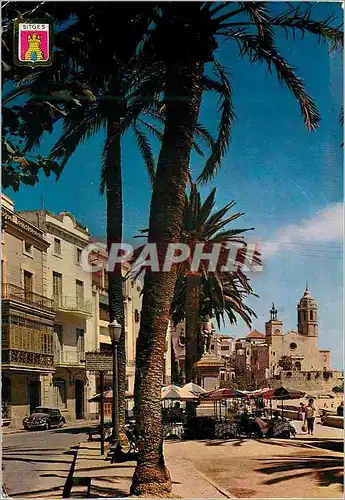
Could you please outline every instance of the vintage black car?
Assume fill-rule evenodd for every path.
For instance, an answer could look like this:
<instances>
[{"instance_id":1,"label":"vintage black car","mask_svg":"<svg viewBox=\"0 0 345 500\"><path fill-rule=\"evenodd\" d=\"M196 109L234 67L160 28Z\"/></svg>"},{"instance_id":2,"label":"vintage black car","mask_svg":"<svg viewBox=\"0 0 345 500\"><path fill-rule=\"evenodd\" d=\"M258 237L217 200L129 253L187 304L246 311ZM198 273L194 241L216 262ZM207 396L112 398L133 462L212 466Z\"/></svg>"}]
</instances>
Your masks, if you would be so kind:
<instances>
[{"instance_id":1,"label":"vintage black car","mask_svg":"<svg viewBox=\"0 0 345 500\"><path fill-rule=\"evenodd\" d=\"M28 430L41 429L49 429L52 427L62 427L66 422L59 409L42 407L37 407L34 411L30 416L23 419L23 425L24 429Z\"/></svg>"}]
</instances>

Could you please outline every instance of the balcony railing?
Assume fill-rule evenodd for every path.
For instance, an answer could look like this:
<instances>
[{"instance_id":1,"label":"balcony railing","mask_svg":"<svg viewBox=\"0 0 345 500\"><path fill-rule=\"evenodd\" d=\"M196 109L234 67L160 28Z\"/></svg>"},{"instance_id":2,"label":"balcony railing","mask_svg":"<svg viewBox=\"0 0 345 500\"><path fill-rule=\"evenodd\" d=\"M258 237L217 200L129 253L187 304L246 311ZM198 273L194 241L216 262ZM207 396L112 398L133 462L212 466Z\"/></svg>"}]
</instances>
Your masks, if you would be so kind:
<instances>
[{"instance_id":1,"label":"balcony railing","mask_svg":"<svg viewBox=\"0 0 345 500\"><path fill-rule=\"evenodd\" d=\"M81 365L84 360L85 362L85 352L81 351L66 351L60 350L62 351L56 351L54 354L54 363L57 364L61 364L74 366Z\"/></svg>"},{"instance_id":2,"label":"balcony railing","mask_svg":"<svg viewBox=\"0 0 345 500\"><path fill-rule=\"evenodd\" d=\"M37 370L39 369L52 371L54 369L53 362L53 355L51 354L38 353L28 352L23 351L14 349L6 349L2 348L2 365L9 365L14 367L18 365L22 367L29 368Z\"/></svg>"},{"instance_id":3,"label":"balcony railing","mask_svg":"<svg viewBox=\"0 0 345 500\"><path fill-rule=\"evenodd\" d=\"M91 304L91 300L84 300L84 298L76 296L69 296L62 295L58 296L53 296L53 306L54 310L59 310L77 313L86 314L91 314L92 307Z\"/></svg>"},{"instance_id":4,"label":"balcony railing","mask_svg":"<svg viewBox=\"0 0 345 500\"><path fill-rule=\"evenodd\" d=\"M2 283L2 300L7 299L14 300L38 307L44 309L52 309L53 305L53 301L46 297L41 295L25 289L13 284L9 283Z\"/></svg>"}]
</instances>

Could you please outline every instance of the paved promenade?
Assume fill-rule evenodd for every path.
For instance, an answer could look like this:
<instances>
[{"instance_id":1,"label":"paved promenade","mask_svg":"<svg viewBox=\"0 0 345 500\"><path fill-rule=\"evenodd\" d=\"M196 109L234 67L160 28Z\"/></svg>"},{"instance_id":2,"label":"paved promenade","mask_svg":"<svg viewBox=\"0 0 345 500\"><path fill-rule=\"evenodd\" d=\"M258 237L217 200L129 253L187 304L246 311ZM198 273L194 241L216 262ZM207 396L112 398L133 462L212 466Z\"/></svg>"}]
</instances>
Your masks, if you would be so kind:
<instances>
[{"instance_id":1,"label":"paved promenade","mask_svg":"<svg viewBox=\"0 0 345 500\"><path fill-rule=\"evenodd\" d=\"M296 439L285 440L273 439L208 440L200 441L165 441L165 457L173 482L173 495L184 498L292 498L342 498L343 438L343 430L328 428L317 424L314 437L299 433ZM107 497L128 495L135 462L111 465L99 456L98 443L83 443L76 466L75 477L82 478L91 477L91 496ZM73 488L71 497L85 496L88 487L84 484ZM295 421L297 429L302 424Z\"/></svg>"},{"instance_id":2,"label":"paved promenade","mask_svg":"<svg viewBox=\"0 0 345 500\"><path fill-rule=\"evenodd\" d=\"M343 430L330 428L317 424L314 437L299 433L295 439L286 440L272 439L205 440L201 441L165 441L165 458L172 477L174 495L183 498L292 498L342 498L343 458ZM85 429L76 427L47 431L3 436L3 456L4 466L3 477L10 497L60 498L72 464L73 455L69 447L85 441ZM79 485L72 487L71 498L86 498L89 485L87 478L91 478L89 493L93 497L128 497L135 461L112 465L99 453L99 443L83 443L75 467L74 477L81 480ZM301 426L301 422L295 422L297 429Z\"/></svg>"},{"instance_id":3,"label":"paved promenade","mask_svg":"<svg viewBox=\"0 0 345 500\"><path fill-rule=\"evenodd\" d=\"M241 498L343 498L343 443L344 433L342 429L334 429L317 424L314 436L309 436L301 433L294 439L287 440L271 439L252 440L254 439L171 442L165 444L165 454L167 462L170 466L175 463L191 465L224 488L233 496ZM296 427L301 424L295 421Z\"/></svg>"}]
</instances>

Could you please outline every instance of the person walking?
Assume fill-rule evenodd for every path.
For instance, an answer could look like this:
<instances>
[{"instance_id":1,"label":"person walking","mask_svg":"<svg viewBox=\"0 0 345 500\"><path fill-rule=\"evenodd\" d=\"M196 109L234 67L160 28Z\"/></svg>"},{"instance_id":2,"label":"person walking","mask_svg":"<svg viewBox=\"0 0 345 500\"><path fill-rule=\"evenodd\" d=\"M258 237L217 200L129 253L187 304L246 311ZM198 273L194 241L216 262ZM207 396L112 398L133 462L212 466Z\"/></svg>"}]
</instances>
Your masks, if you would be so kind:
<instances>
[{"instance_id":1,"label":"person walking","mask_svg":"<svg viewBox=\"0 0 345 500\"><path fill-rule=\"evenodd\" d=\"M306 408L303 402L300 403L298 419L302 421L305 421L305 418Z\"/></svg>"},{"instance_id":2,"label":"person walking","mask_svg":"<svg viewBox=\"0 0 345 500\"><path fill-rule=\"evenodd\" d=\"M307 406L306 407L306 412L305 412L308 434L314 435L313 434L314 430L314 426L316 410L314 403L314 399L310 399Z\"/></svg>"}]
</instances>

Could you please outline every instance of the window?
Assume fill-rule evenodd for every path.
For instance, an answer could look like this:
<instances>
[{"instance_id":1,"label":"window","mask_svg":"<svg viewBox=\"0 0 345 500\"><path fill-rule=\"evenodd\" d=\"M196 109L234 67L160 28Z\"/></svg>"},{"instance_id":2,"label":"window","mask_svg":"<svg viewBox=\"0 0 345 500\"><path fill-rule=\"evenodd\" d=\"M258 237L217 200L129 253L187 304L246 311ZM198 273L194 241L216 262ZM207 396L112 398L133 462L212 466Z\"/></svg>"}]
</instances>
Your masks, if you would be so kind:
<instances>
[{"instance_id":1,"label":"window","mask_svg":"<svg viewBox=\"0 0 345 500\"><path fill-rule=\"evenodd\" d=\"M62 296L62 274L55 272L53 272L53 296L56 298L58 298Z\"/></svg>"},{"instance_id":2,"label":"window","mask_svg":"<svg viewBox=\"0 0 345 500\"><path fill-rule=\"evenodd\" d=\"M75 249L77 250L77 263L80 263L81 261L82 250L79 248Z\"/></svg>"},{"instance_id":3,"label":"window","mask_svg":"<svg viewBox=\"0 0 345 500\"><path fill-rule=\"evenodd\" d=\"M108 305L101 303L99 303L99 319L103 321L107 321L109 323L110 320L109 315L109 309Z\"/></svg>"},{"instance_id":4,"label":"window","mask_svg":"<svg viewBox=\"0 0 345 500\"><path fill-rule=\"evenodd\" d=\"M76 280L76 291L77 307L79 307L83 308L84 304L84 284L82 281L78 280Z\"/></svg>"},{"instance_id":5,"label":"window","mask_svg":"<svg viewBox=\"0 0 345 500\"><path fill-rule=\"evenodd\" d=\"M303 320L306 321L307 319L307 312L305 311L303 311Z\"/></svg>"},{"instance_id":6,"label":"window","mask_svg":"<svg viewBox=\"0 0 345 500\"><path fill-rule=\"evenodd\" d=\"M54 406L58 408L67 408L67 398L66 385L66 381L62 379L57 379L53 380L53 396Z\"/></svg>"},{"instance_id":7,"label":"window","mask_svg":"<svg viewBox=\"0 0 345 500\"><path fill-rule=\"evenodd\" d=\"M76 331L76 339L77 351L80 352L84 353L85 351L85 350L84 329L77 328Z\"/></svg>"},{"instance_id":8,"label":"window","mask_svg":"<svg viewBox=\"0 0 345 500\"><path fill-rule=\"evenodd\" d=\"M314 317L312 309L310 312L310 320L313 321Z\"/></svg>"},{"instance_id":9,"label":"window","mask_svg":"<svg viewBox=\"0 0 345 500\"><path fill-rule=\"evenodd\" d=\"M61 240L57 238L54 238L54 254L57 255L61 255Z\"/></svg>"},{"instance_id":10,"label":"window","mask_svg":"<svg viewBox=\"0 0 345 500\"><path fill-rule=\"evenodd\" d=\"M228 350L227 351L229 350L229 346L227 345L222 345L221 348L222 351Z\"/></svg>"},{"instance_id":11,"label":"window","mask_svg":"<svg viewBox=\"0 0 345 500\"><path fill-rule=\"evenodd\" d=\"M298 360L296 363L295 361L295 367L297 371L301 371L301 364Z\"/></svg>"},{"instance_id":12,"label":"window","mask_svg":"<svg viewBox=\"0 0 345 500\"><path fill-rule=\"evenodd\" d=\"M52 353L52 341L53 341L51 333L45 325L42 325L41 330L42 330L41 337L41 351L48 354Z\"/></svg>"},{"instance_id":13,"label":"window","mask_svg":"<svg viewBox=\"0 0 345 500\"><path fill-rule=\"evenodd\" d=\"M27 271L24 271L24 294L26 299L29 300L30 300L32 295L33 289L33 274Z\"/></svg>"},{"instance_id":14,"label":"window","mask_svg":"<svg viewBox=\"0 0 345 500\"><path fill-rule=\"evenodd\" d=\"M291 350L295 350L297 348L297 344L295 342L291 342L290 344L290 348Z\"/></svg>"},{"instance_id":15,"label":"window","mask_svg":"<svg viewBox=\"0 0 345 500\"><path fill-rule=\"evenodd\" d=\"M140 315L138 310L136 308L134 313L135 321L137 323L141 322L140 321Z\"/></svg>"},{"instance_id":16,"label":"window","mask_svg":"<svg viewBox=\"0 0 345 500\"><path fill-rule=\"evenodd\" d=\"M3 285L5 278L5 272L4 274L5 269L5 265L4 260L1 260L1 284Z\"/></svg>"},{"instance_id":17,"label":"window","mask_svg":"<svg viewBox=\"0 0 345 500\"><path fill-rule=\"evenodd\" d=\"M63 327L62 325L54 324L54 353L57 354L61 351L62 351L63 341Z\"/></svg>"},{"instance_id":18,"label":"window","mask_svg":"<svg viewBox=\"0 0 345 500\"><path fill-rule=\"evenodd\" d=\"M24 241L23 244L23 253L24 253L31 256L33 255L33 245L29 243L26 241Z\"/></svg>"}]
</instances>

